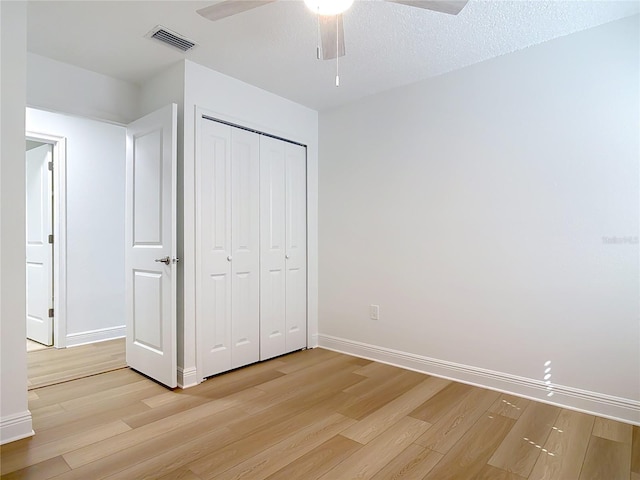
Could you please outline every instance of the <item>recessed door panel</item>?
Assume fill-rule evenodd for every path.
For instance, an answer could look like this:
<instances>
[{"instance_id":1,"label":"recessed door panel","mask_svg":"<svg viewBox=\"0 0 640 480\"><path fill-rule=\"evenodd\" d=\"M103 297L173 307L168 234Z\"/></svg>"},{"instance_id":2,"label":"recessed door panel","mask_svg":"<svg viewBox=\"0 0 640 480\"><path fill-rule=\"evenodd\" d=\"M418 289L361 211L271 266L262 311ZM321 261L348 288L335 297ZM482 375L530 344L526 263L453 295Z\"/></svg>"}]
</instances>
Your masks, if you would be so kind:
<instances>
[{"instance_id":1,"label":"recessed door panel","mask_svg":"<svg viewBox=\"0 0 640 480\"><path fill-rule=\"evenodd\" d=\"M270 270L263 273L261 277L262 281L261 288L261 351L260 358L263 360L285 353L286 343L285 302L285 274L284 270Z\"/></svg>"},{"instance_id":2,"label":"recessed door panel","mask_svg":"<svg viewBox=\"0 0 640 480\"><path fill-rule=\"evenodd\" d=\"M232 369L259 361L259 327L260 323L259 312L259 272L257 266L254 271L240 272L234 272L232 302L233 306L232 339L233 337Z\"/></svg>"},{"instance_id":3,"label":"recessed door panel","mask_svg":"<svg viewBox=\"0 0 640 480\"><path fill-rule=\"evenodd\" d=\"M231 281L229 273L211 274L205 280L202 286L202 311L210 313L202 323L202 331L198 335L203 337L201 343L203 350L203 367L209 376L227 370L231 368Z\"/></svg>"},{"instance_id":4,"label":"recessed door panel","mask_svg":"<svg viewBox=\"0 0 640 480\"><path fill-rule=\"evenodd\" d=\"M161 245L162 239L162 219L163 205L162 200L163 178L163 134L161 125L154 129L132 137L133 156L132 161L133 189L133 245Z\"/></svg>"},{"instance_id":5,"label":"recessed door panel","mask_svg":"<svg viewBox=\"0 0 640 480\"><path fill-rule=\"evenodd\" d=\"M163 338L162 334L163 326L163 276L161 271L151 272L134 270L133 289L134 306L133 323L133 341L135 345L152 350L156 353L162 354L163 350Z\"/></svg>"}]
</instances>

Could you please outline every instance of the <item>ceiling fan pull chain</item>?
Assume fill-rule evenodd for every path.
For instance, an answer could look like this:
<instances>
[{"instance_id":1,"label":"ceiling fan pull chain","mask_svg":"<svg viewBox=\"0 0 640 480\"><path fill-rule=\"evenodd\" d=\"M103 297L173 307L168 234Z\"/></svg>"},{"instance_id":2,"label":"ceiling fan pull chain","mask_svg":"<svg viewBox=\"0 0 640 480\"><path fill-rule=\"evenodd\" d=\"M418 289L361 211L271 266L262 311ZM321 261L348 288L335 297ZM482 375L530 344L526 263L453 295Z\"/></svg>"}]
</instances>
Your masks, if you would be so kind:
<instances>
[{"instance_id":1,"label":"ceiling fan pull chain","mask_svg":"<svg viewBox=\"0 0 640 480\"><path fill-rule=\"evenodd\" d=\"M317 19L317 59L319 60L321 59L320 48L321 37L320 22L320 8L318 4L318 9L316 17Z\"/></svg>"},{"instance_id":2,"label":"ceiling fan pull chain","mask_svg":"<svg viewBox=\"0 0 640 480\"><path fill-rule=\"evenodd\" d=\"M339 87L340 83L339 82L339 28L339 20L340 16L336 14L336 87Z\"/></svg>"}]
</instances>

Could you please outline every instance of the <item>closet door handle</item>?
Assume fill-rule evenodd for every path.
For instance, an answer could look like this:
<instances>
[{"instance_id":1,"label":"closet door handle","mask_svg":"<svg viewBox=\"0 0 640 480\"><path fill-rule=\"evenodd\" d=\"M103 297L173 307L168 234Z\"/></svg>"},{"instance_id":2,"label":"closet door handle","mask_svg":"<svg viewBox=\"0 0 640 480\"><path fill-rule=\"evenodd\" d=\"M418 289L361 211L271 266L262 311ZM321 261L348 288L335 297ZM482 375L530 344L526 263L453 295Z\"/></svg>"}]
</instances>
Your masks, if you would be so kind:
<instances>
[{"instance_id":1,"label":"closet door handle","mask_svg":"<svg viewBox=\"0 0 640 480\"><path fill-rule=\"evenodd\" d=\"M227 261L231 262L232 260L232 256L230 255L228 256L227 257Z\"/></svg>"},{"instance_id":2,"label":"closet door handle","mask_svg":"<svg viewBox=\"0 0 640 480\"><path fill-rule=\"evenodd\" d=\"M285 259L289 259L290 257L287 253L285 256Z\"/></svg>"}]
</instances>

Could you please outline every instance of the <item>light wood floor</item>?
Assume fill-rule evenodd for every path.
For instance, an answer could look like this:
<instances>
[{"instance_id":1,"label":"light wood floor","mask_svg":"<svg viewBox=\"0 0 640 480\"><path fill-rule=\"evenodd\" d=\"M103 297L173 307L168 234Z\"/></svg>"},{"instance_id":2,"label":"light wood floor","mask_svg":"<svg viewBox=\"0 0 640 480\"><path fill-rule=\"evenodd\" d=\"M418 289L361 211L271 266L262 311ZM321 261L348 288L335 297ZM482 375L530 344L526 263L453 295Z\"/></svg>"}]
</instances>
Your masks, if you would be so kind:
<instances>
[{"instance_id":1,"label":"light wood floor","mask_svg":"<svg viewBox=\"0 0 640 480\"><path fill-rule=\"evenodd\" d=\"M63 349L48 348L27 352L27 366L28 386L29 390L85 377L126 367L125 356L125 338L112 340Z\"/></svg>"},{"instance_id":2,"label":"light wood floor","mask_svg":"<svg viewBox=\"0 0 640 480\"><path fill-rule=\"evenodd\" d=\"M52 347L47 346L31 340L30 339L26 339L26 344L27 352L28 352L52 348Z\"/></svg>"},{"instance_id":3,"label":"light wood floor","mask_svg":"<svg viewBox=\"0 0 640 480\"><path fill-rule=\"evenodd\" d=\"M317 349L300 352L218 376L190 389L170 391L128 369L121 370L30 391L30 406L37 436L3 446L0 451L3 479L117 479L136 480L146 478L196 480L200 479L337 480L359 479L496 480L630 480L640 479L640 428L331 352Z\"/></svg>"}]
</instances>

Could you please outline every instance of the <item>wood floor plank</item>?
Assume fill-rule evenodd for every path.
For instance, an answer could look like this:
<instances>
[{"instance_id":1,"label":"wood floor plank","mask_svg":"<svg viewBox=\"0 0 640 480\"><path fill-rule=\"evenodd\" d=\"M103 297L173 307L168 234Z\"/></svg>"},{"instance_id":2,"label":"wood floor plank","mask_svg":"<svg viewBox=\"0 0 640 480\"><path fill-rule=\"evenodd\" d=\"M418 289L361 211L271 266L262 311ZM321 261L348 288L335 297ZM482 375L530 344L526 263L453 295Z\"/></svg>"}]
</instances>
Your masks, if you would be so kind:
<instances>
[{"instance_id":1,"label":"wood floor plank","mask_svg":"<svg viewBox=\"0 0 640 480\"><path fill-rule=\"evenodd\" d=\"M531 403L523 412L512 429L491 458L488 463L493 466L525 477L529 476L548 437L557 419L561 409L551 405L536 403Z\"/></svg>"},{"instance_id":2,"label":"wood floor plank","mask_svg":"<svg viewBox=\"0 0 640 480\"><path fill-rule=\"evenodd\" d=\"M33 409L55 404L59 404L68 400L80 398L86 395L94 394L97 391L108 391L115 387L138 382L143 378L138 374L130 369L123 369L121 370L113 371L91 377L79 379L73 381L37 389L39 398L37 402L33 402L29 407Z\"/></svg>"},{"instance_id":3,"label":"wood floor plank","mask_svg":"<svg viewBox=\"0 0 640 480\"><path fill-rule=\"evenodd\" d=\"M626 443L631 443L633 430L632 425L600 417L596 417L593 429L593 435L619 442Z\"/></svg>"},{"instance_id":4,"label":"wood floor plank","mask_svg":"<svg viewBox=\"0 0 640 480\"><path fill-rule=\"evenodd\" d=\"M226 373L209 378L200 385L202 394L207 394L211 397L216 397L220 398L250 387L255 387L269 382L276 379L285 377L285 374L279 371L277 367L284 363L276 359L272 365L268 362L255 364Z\"/></svg>"},{"instance_id":5,"label":"wood floor plank","mask_svg":"<svg viewBox=\"0 0 640 480\"><path fill-rule=\"evenodd\" d=\"M388 381L392 379L399 380L399 376L405 382L417 384L427 377L423 374L394 367L396 370L393 374L383 377L379 376L367 377L361 382L345 390L345 392L358 397L364 396L369 394L371 390L379 387L381 381Z\"/></svg>"},{"instance_id":6,"label":"wood floor plank","mask_svg":"<svg viewBox=\"0 0 640 480\"><path fill-rule=\"evenodd\" d=\"M315 406L311 404L310 408L304 409L295 416L283 417L267 424L256 430L250 419L248 424L244 421L237 425L231 425L230 429L239 440L217 449L195 461L191 463L190 467L193 472L204 479L211 479L255 455L259 451L270 447L280 442L291 435L291 433L303 428L321 417L328 417L333 413L323 405ZM268 411L264 418L269 418Z\"/></svg>"},{"instance_id":7,"label":"wood floor plank","mask_svg":"<svg viewBox=\"0 0 640 480\"><path fill-rule=\"evenodd\" d=\"M265 449L261 449L257 454L224 472L216 474L215 480L237 480L241 479L252 480L264 479L330 439L355 422L354 420L339 414L334 414L302 428L277 444Z\"/></svg>"},{"instance_id":8,"label":"wood floor plank","mask_svg":"<svg viewBox=\"0 0 640 480\"><path fill-rule=\"evenodd\" d=\"M112 404L118 398L123 398L133 403L133 401L139 401L150 396L155 392L164 393L166 388L158 384L148 382L146 379L142 378L139 381L118 387L110 389L106 392L96 391L80 397L66 400L58 403L66 410L73 410L78 411L88 407L91 410L95 410L96 406L102 403L107 403ZM134 395L139 393L141 396Z\"/></svg>"},{"instance_id":9,"label":"wood floor plank","mask_svg":"<svg viewBox=\"0 0 640 480\"><path fill-rule=\"evenodd\" d=\"M435 377L427 377L426 379L408 391L361 420L354 425L343 432L342 435L363 444L367 443L390 427L400 419L430 398L451 383L450 381Z\"/></svg>"},{"instance_id":10,"label":"wood floor plank","mask_svg":"<svg viewBox=\"0 0 640 480\"><path fill-rule=\"evenodd\" d=\"M430 450L413 443L393 459L381 470L377 474L372 477L372 480L422 480L442 458L442 454Z\"/></svg>"},{"instance_id":11,"label":"wood floor plank","mask_svg":"<svg viewBox=\"0 0 640 480\"><path fill-rule=\"evenodd\" d=\"M582 467L589 442L595 419L593 416L573 411L563 409L560 414L545 444L528 480L549 480L578 478Z\"/></svg>"},{"instance_id":12,"label":"wood floor plank","mask_svg":"<svg viewBox=\"0 0 640 480\"><path fill-rule=\"evenodd\" d=\"M212 401L194 408L178 412L171 416L122 433L87 446L75 450L64 455L64 459L73 469L96 460L139 444L148 438L168 434L175 430L200 421L204 418L214 417L223 425L238 416L238 410L233 410L233 407L238 407L242 401L236 398L231 399L228 397Z\"/></svg>"},{"instance_id":13,"label":"wood floor plank","mask_svg":"<svg viewBox=\"0 0 640 480\"><path fill-rule=\"evenodd\" d=\"M157 478L157 480L202 480L197 475L187 468L183 468L181 469L172 471L162 476Z\"/></svg>"},{"instance_id":14,"label":"wood floor plank","mask_svg":"<svg viewBox=\"0 0 640 480\"><path fill-rule=\"evenodd\" d=\"M631 450L631 445L627 443L622 443L596 436L592 436L590 440L585 459L579 479L580 480L628 480L630 476Z\"/></svg>"},{"instance_id":15,"label":"wood floor plank","mask_svg":"<svg viewBox=\"0 0 640 480\"><path fill-rule=\"evenodd\" d=\"M364 480L372 478L376 474L413 442L428 428L428 424L419 420L409 417L404 417L392 427L350 456L348 461L344 461L319 478L323 480L342 480L359 479Z\"/></svg>"},{"instance_id":16,"label":"wood floor plank","mask_svg":"<svg viewBox=\"0 0 640 480\"><path fill-rule=\"evenodd\" d=\"M486 465L488 460L515 424L515 420L495 414L484 414L473 426L427 475L424 480L453 480L470 479L479 474Z\"/></svg>"},{"instance_id":17,"label":"wood floor plank","mask_svg":"<svg viewBox=\"0 0 640 480\"><path fill-rule=\"evenodd\" d=\"M522 412L531 402L530 400L506 394L501 394L494 404L489 410L489 412L515 419L517 420L520 416Z\"/></svg>"},{"instance_id":18,"label":"wood floor plank","mask_svg":"<svg viewBox=\"0 0 640 480\"><path fill-rule=\"evenodd\" d=\"M520 476L492 466L487 464L480 471L476 476L468 480L525 480L525 478ZM557 480L567 480L575 477L557 477Z\"/></svg>"},{"instance_id":19,"label":"wood floor plank","mask_svg":"<svg viewBox=\"0 0 640 480\"><path fill-rule=\"evenodd\" d=\"M264 395L264 392L251 388L247 389L238 391L234 394L219 398L209 398L208 396L200 394L200 389L198 393L180 392L169 392L180 399L173 402L167 402L154 408L130 415L124 416L123 421L133 428L136 429L144 426L173 416L182 412L200 407L207 408L202 406L213 402L216 405L222 407L222 409L244 405Z\"/></svg>"},{"instance_id":20,"label":"wood floor plank","mask_svg":"<svg viewBox=\"0 0 640 480\"><path fill-rule=\"evenodd\" d=\"M16 480L20 479L39 480L47 480L57 475L70 471L70 468L61 456L57 456L52 458L19 470L6 474L2 471L0 476L4 480Z\"/></svg>"},{"instance_id":21,"label":"wood floor plank","mask_svg":"<svg viewBox=\"0 0 640 480\"><path fill-rule=\"evenodd\" d=\"M122 420L122 416L132 411L137 411L141 409L149 409L144 405L138 404L121 409L108 410L104 412L97 412L93 415L87 415L76 417L73 412L63 411L57 415L65 421L56 421L56 428L46 428L40 429L41 422L37 419L37 415L33 412L34 418L34 428L36 435L21 442L15 442L5 447L5 453L11 450L18 449L32 449L38 446L51 442L58 442L76 434L81 431L91 430L116 421Z\"/></svg>"},{"instance_id":22,"label":"wood floor plank","mask_svg":"<svg viewBox=\"0 0 640 480\"><path fill-rule=\"evenodd\" d=\"M367 377L374 377L387 378L396 374L400 370L398 367L382 363L376 362L371 362L355 370L354 373Z\"/></svg>"},{"instance_id":23,"label":"wood floor plank","mask_svg":"<svg viewBox=\"0 0 640 480\"><path fill-rule=\"evenodd\" d=\"M27 365L29 385L29 390L98 374L108 371L126 367L125 354L125 338L62 349L53 348L28 352Z\"/></svg>"},{"instance_id":24,"label":"wood floor plank","mask_svg":"<svg viewBox=\"0 0 640 480\"><path fill-rule=\"evenodd\" d=\"M298 387L301 381L309 376L317 378L331 375L337 372L352 372L360 367L358 363L354 362L353 357L343 356L339 356L309 367L301 369L271 381L261 384L258 388L267 392L281 390L285 390Z\"/></svg>"},{"instance_id":25,"label":"wood floor plank","mask_svg":"<svg viewBox=\"0 0 640 480\"><path fill-rule=\"evenodd\" d=\"M425 376L411 372L401 372L388 379L380 379L376 384L363 393L355 395L350 390L351 399L338 409L338 412L342 414L358 420L362 419L408 391L424 380Z\"/></svg>"},{"instance_id":26,"label":"wood floor plank","mask_svg":"<svg viewBox=\"0 0 640 480\"><path fill-rule=\"evenodd\" d=\"M356 451L362 447L362 445L341 435L336 435L276 472L266 477L266 480L291 480L296 479L315 480L349 457Z\"/></svg>"},{"instance_id":27,"label":"wood floor plank","mask_svg":"<svg viewBox=\"0 0 640 480\"><path fill-rule=\"evenodd\" d=\"M91 430L80 432L55 442L51 442L31 448L26 451L19 451L6 454L3 451L2 460L2 470L5 472L10 472L48 460L74 450L83 446L92 444L106 438L114 436L124 432L131 428L123 422L119 420L109 424L101 426Z\"/></svg>"},{"instance_id":28,"label":"wood floor plank","mask_svg":"<svg viewBox=\"0 0 640 480\"><path fill-rule=\"evenodd\" d=\"M209 422L204 421L199 424L173 433L170 438L160 437L153 438L133 447L82 466L55 478L55 480L81 480L103 478L126 480L148 478L157 478L170 473L185 466L190 462L207 453L207 445L219 445L224 446L226 442L237 440L227 427L213 425Z\"/></svg>"},{"instance_id":29,"label":"wood floor plank","mask_svg":"<svg viewBox=\"0 0 640 480\"><path fill-rule=\"evenodd\" d=\"M426 401L409 414L411 416L429 423L434 424L450 410L452 403L459 401L467 394L475 388L469 385L453 382L436 395Z\"/></svg>"},{"instance_id":30,"label":"wood floor plank","mask_svg":"<svg viewBox=\"0 0 640 480\"><path fill-rule=\"evenodd\" d=\"M447 453L477 421L495 401L499 393L492 391L475 388L463 395L460 401L453 403L449 411L444 414L432 428L428 429L420 438L416 440L416 444L420 445L443 454Z\"/></svg>"},{"instance_id":31,"label":"wood floor plank","mask_svg":"<svg viewBox=\"0 0 640 480\"><path fill-rule=\"evenodd\" d=\"M318 362L322 362L332 358L340 357L339 353L320 348L315 348L315 349L296 352L281 358L283 364L276 369L280 372L286 374L292 373L299 370L316 365Z\"/></svg>"},{"instance_id":32,"label":"wood floor plank","mask_svg":"<svg viewBox=\"0 0 640 480\"><path fill-rule=\"evenodd\" d=\"M125 403L125 405L103 405L102 409L75 411L69 411L56 404L50 408L59 407L58 414L48 414L42 417L37 415L38 411L32 411L34 419L33 426L37 436L43 440L51 438L54 439L60 436L64 436L68 432L72 433L79 430L93 427L119 419L123 420L130 415L135 415L149 410L149 407L141 402Z\"/></svg>"}]
</instances>

